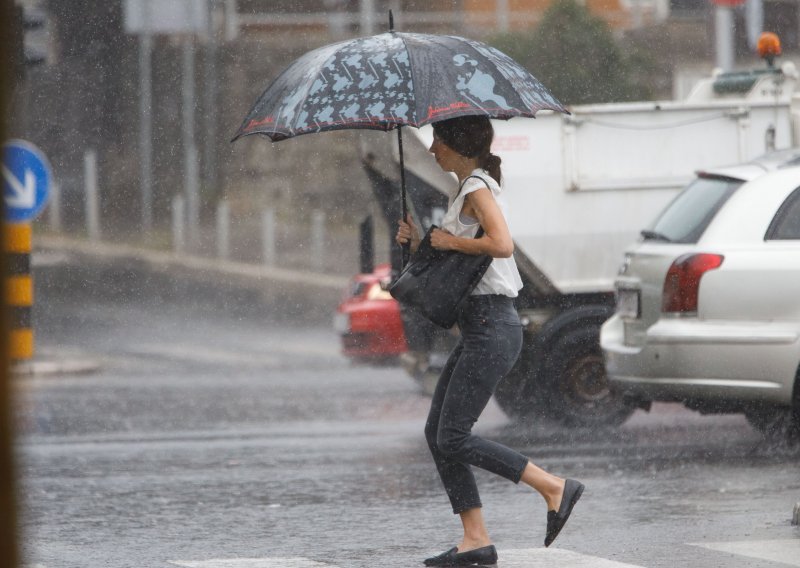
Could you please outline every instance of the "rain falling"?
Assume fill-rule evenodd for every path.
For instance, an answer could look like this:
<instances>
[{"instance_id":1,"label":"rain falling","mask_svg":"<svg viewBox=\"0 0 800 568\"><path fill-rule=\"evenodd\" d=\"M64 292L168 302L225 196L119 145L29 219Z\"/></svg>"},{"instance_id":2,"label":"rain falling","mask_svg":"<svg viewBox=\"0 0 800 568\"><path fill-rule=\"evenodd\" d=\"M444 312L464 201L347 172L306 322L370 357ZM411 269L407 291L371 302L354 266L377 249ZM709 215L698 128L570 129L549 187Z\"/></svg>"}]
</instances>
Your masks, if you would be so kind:
<instances>
[{"instance_id":1,"label":"rain falling","mask_svg":"<svg viewBox=\"0 0 800 568\"><path fill-rule=\"evenodd\" d=\"M6 0L0 3L2 152L7 370L0 393L0 567L346 568L432 566L672 568L800 566L800 97L800 9L794 1L754 0L83 0Z\"/></svg>"}]
</instances>

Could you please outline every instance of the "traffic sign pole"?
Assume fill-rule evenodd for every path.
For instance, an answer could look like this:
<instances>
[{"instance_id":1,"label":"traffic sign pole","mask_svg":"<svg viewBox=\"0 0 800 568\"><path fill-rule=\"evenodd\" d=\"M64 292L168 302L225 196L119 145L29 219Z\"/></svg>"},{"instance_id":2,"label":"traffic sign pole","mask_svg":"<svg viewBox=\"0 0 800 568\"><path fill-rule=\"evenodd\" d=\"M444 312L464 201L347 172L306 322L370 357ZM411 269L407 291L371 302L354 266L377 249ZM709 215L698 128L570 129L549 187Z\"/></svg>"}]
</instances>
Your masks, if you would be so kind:
<instances>
[{"instance_id":1,"label":"traffic sign pole","mask_svg":"<svg viewBox=\"0 0 800 568\"><path fill-rule=\"evenodd\" d=\"M9 337L9 356L14 361L27 360L32 358L34 354L34 333L32 325L33 291L33 286L30 257L32 245L32 229L30 223L6 223L4 227L4 247L7 265L6 290L6 304L9 310L9 316L11 327Z\"/></svg>"},{"instance_id":2,"label":"traffic sign pole","mask_svg":"<svg viewBox=\"0 0 800 568\"><path fill-rule=\"evenodd\" d=\"M45 155L33 145L21 140L12 140L4 145L0 170L6 217L3 229L3 246L6 254L7 266L5 302L10 315L11 327L9 338L9 357L14 361L29 360L34 356L34 333L32 325L32 313L34 296L31 268L32 229L30 221L38 215L47 203L51 178L51 169Z\"/></svg>"}]
</instances>

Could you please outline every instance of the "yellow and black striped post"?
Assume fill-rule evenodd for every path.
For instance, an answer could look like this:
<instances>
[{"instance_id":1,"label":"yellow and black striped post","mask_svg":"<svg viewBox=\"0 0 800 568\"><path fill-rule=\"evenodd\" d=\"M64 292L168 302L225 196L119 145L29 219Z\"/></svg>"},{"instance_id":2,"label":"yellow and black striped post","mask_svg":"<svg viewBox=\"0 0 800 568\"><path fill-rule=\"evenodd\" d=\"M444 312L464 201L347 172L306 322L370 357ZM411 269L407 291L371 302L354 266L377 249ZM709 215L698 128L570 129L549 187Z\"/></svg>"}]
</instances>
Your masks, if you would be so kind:
<instances>
[{"instance_id":1,"label":"yellow and black striped post","mask_svg":"<svg viewBox=\"0 0 800 568\"><path fill-rule=\"evenodd\" d=\"M7 270L6 285L6 305L8 309L10 327L9 334L9 356L12 361L20 361L32 359L34 354L34 334L32 326L33 286L31 271L32 229L30 223L6 223L3 228L4 235L4 246Z\"/></svg>"}]
</instances>

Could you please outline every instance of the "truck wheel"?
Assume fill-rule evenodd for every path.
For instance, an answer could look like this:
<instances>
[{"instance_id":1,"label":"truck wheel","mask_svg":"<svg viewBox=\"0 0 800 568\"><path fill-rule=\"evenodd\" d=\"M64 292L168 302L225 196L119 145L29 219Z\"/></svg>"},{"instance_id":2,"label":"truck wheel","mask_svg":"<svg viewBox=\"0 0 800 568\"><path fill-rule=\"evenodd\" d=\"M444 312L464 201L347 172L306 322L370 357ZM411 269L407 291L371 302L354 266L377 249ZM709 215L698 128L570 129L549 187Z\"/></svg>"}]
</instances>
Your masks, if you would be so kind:
<instances>
[{"instance_id":1,"label":"truck wheel","mask_svg":"<svg viewBox=\"0 0 800 568\"><path fill-rule=\"evenodd\" d=\"M539 383L535 369L527 364L527 359L531 355L523 351L519 361L506 378L501 381L494 394L495 400L506 415L519 422L535 424L545 421L551 422L556 421L549 404L546 389L542 386L536 387Z\"/></svg>"},{"instance_id":2,"label":"truck wheel","mask_svg":"<svg viewBox=\"0 0 800 568\"><path fill-rule=\"evenodd\" d=\"M549 391L550 407L561 424L578 427L617 426L626 421L638 406L637 400L626 397L610 389L601 349L599 345L599 326L585 326L567 333L554 344L545 365L545 376Z\"/></svg>"}]
</instances>

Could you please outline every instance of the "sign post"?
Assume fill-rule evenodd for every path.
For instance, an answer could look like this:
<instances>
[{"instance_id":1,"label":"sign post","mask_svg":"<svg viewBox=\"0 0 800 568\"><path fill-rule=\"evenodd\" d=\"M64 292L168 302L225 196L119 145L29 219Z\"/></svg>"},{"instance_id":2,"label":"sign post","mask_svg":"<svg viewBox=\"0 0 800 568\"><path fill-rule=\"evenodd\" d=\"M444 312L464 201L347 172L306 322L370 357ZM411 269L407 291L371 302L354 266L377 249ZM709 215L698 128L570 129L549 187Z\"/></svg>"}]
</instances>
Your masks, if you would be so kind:
<instances>
[{"instance_id":1,"label":"sign post","mask_svg":"<svg viewBox=\"0 0 800 568\"><path fill-rule=\"evenodd\" d=\"M4 244L7 260L6 293L5 301L9 308L11 324L9 347L11 359L17 361L31 359L34 354L34 334L32 326L33 291L30 256L32 245L32 231L30 221L38 215L47 203L52 176L49 163L45 155L32 144L21 140L11 140L2 146L2 161L0 169L5 207Z\"/></svg>"},{"instance_id":2,"label":"sign post","mask_svg":"<svg viewBox=\"0 0 800 568\"><path fill-rule=\"evenodd\" d=\"M196 244L199 220L199 198L198 159L194 133L195 109L195 84L194 36L207 33L210 21L210 0L172 0L168 2L161 0L124 0L124 24L126 33L140 35L140 144L141 166L142 222L144 230L149 230L153 223L152 201L152 73L151 64L153 35L184 35L183 74L182 88L183 94L183 131L186 195L189 217L189 234L191 243Z\"/></svg>"}]
</instances>

